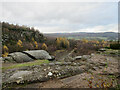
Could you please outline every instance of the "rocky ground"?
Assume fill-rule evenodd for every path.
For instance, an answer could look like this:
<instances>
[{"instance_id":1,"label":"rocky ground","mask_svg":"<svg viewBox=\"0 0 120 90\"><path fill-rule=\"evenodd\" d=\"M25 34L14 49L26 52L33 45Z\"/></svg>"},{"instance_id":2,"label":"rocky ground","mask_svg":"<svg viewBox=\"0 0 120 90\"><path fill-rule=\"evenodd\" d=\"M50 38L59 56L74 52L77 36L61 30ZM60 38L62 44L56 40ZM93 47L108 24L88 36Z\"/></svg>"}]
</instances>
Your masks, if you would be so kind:
<instances>
[{"instance_id":1,"label":"rocky ground","mask_svg":"<svg viewBox=\"0 0 120 90\"><path fill-rule=\"evenodd\" d=\"M118 62L120 58L119 57L108 55L110 54L100 52L99 54L95 53L90 55L85 55L75 59L75 58L70 57L70 54L72 54L73 51L70 52L70 53L66 54L66 58L65 55L63 59L62 57L60 62L60 60L52 61L48 63L39 65L28 66L22 67L16 69L16 68L5 70L2 75L3 77L3 88L13 87L16 88L57 88L104 88L115 87L118 85L119 73L118 69L119 67Z\"/></svg>"}]
</instances>

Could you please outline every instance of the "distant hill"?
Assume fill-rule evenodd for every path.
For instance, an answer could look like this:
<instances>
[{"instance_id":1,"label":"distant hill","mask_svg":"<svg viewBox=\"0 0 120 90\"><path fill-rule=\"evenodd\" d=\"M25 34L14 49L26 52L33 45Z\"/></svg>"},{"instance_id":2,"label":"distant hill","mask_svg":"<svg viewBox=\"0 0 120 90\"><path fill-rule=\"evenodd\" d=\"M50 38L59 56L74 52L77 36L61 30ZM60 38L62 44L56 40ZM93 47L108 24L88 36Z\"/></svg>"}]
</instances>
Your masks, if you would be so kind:
<instances>
[{"instance_id":1,"label":"distant hill","mask_svg":"<svg viewBox=\"0 0 120 90\"><path fill-rule=\"evenodd\" d=\"M103 40L118 40L118 33L112 32L96 33L90 33L82 32L78 32L76 33L55 33L45 34L43 35L48 36L61 37L66 37L70 39L81 39L85 38L91 40L96 39L101 40L105 39Z\"/></svg>"},{"instance_id":2,"label":"distant hill","mask_svg":"<svg viewBox=\"0 0 120 90\"><path fill-rule=\"evenodd\" d=\"M23 42L32 42L32 38L34 38L35 41L39 42L43 42L45 38L42 33L41 33L37 30L32 27L32 28L26 26L22 26L6 23L8 22L2 22L2 43L3 45L6 44L4 45L11 44L13 45L16 44L17 41L20 40Z\"/></svg>"}]
</instances>

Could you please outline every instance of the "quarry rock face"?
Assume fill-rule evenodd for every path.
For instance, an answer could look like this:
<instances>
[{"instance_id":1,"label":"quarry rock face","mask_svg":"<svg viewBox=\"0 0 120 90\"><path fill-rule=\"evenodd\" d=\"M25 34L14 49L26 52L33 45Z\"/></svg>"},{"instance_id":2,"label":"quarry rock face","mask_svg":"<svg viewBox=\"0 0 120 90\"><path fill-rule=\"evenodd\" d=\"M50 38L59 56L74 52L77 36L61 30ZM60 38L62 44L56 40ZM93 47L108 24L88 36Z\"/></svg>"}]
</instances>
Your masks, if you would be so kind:
<instances>
[{"instance_id":1,"label":"quarry rock face","mask_svg":"<svg viewBox=\"0 0 120 90\"><path fill-rule=\"evenodd\" d=\"M35 60L39 60L37 59L42 60L53 60L55 59L51 56L50 56L48 52L44 50L32 50L30 51L16 52L9 54L7 58L6 56L4 59L4 61L13 62L21 63L25 62L29 62Z\"/></svg>"}]
</instances>

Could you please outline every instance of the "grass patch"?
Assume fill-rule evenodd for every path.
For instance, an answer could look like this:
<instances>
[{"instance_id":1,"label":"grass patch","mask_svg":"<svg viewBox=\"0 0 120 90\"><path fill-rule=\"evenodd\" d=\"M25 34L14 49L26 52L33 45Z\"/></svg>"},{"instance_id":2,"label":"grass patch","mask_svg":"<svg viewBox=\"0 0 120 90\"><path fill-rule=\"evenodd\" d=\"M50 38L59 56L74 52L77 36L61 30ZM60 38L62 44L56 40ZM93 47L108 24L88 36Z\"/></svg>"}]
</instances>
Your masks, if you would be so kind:
<instances>
[{"instance_id":1,"label":"grass patch","mask_svg":"<svg viewBox=\"0 0 120 90\"><path fill-rule=\"evenodd\" d=\"M56 50L54 53L55 56L59 53L65 52L64 48L63 50Z\"/></svg>"},{"instance_id":2,"label":"grass patch","mask_svg":"<svg viewBox=\"0 0 120 90\"><path fill-rule=\"evenodd\" d=\"M66 37L69 39L82 40L83 38L89 40L100 40L98 39L103 40L107 40L109 38L105 37L85 37L75 36Z\"/></svg>"},{"instance_id":3,"label":"grass patch","mask_svg":"<svg viewBox=\"0 0 120 90\"><path fill-rule=\"evenodd\" d=\"M113 55L117 55L120 54L119 50L107 49L106 50L106 51L101 54Z\"/></svg>"},{"instance_id":4,"label":"grass patch","mask_svg":"<svg viewBox=\"0 0 120 90\"><path fill-rule=\"evenodd\" d=\"M6 67L2 67L2 70L13 69L14 68L18 68L22 67L27 66L40 65L44 63L49 63L49 60L34 60L36 61L23 63L13 65Z\"/></svg>"},{"instance_id":5,"label":"grass patch","mask_svg":"<svg viewBox=\"0 0 120 90\"><path fill-rule=\"evenodd\" d=\"M56 50L56 53L60 53L66 51L64 50Z\"/></svg>"}]
</instances>

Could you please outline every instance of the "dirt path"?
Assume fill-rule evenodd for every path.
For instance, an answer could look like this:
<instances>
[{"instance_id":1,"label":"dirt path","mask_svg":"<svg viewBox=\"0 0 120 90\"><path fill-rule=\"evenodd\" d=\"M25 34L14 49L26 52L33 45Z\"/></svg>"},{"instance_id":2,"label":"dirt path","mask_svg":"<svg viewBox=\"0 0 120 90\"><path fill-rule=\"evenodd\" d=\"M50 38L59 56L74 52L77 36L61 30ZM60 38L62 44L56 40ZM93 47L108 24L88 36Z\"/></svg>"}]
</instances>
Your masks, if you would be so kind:
<instances>
[{"instance_id":1,"label":"dirt path","mask_svg":"<svg viewBox=\"0 0 120 90\"><path fill-rule=\"evenodd\" d=\"M63 62L65 58L70 56L74 51L74 49L70 51L62 50L58 50L58 52L55 52L54 55L56 56L56 60L63 60Z\"/></svg>"},{"instance_id":2,"label":"dirt path","mask_svg":"<svg viewBox=\"0 0 120 90\"><path fill-rule=\"evenodd\" d=\"M31 84L24 86L24 88L98 88L111 87L115 87L117 84L118 79L117 77L119 72L118 71L118 59L115 57L106 56L102 55L95 54L91 59L93 61L97 64L98 63L106 63L106 66L101 66L95 67L92 69L91 69L87 72L85 72L81 74L77 75L62 79L58 79L56 80L57 79L50 80L46 82Z\"/></svg>"}]
</instances>

